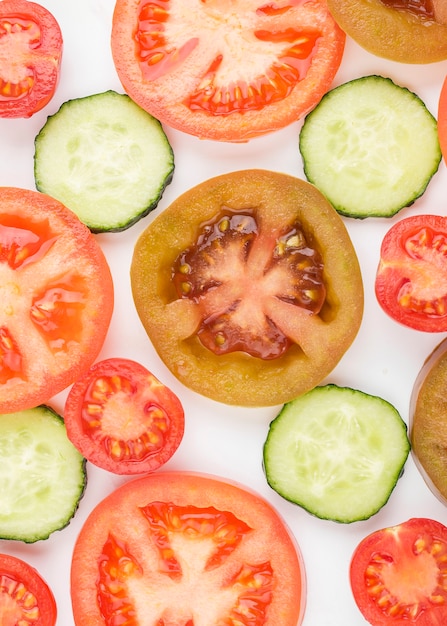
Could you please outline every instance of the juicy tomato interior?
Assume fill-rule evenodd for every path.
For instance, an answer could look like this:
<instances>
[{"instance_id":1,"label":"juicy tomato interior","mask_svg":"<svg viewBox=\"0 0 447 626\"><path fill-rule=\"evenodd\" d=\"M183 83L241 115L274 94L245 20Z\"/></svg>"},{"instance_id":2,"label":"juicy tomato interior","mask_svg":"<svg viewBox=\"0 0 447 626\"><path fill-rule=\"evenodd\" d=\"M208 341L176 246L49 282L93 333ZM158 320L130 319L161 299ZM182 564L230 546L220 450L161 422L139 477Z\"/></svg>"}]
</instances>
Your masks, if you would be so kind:
<instances>
[{"instance_id":1,"label":"juicy tomato interior","mask_svg":"<svg viewBox=\"0 0 447 626\"><path fill-rule=\"evenodd\" d=\"M45 106L54 94L59 78L63 43L60 28L54 16L43 7L35 3L22 0L8 0L0 4L0 116L9 117L28 117Z\"/></svg>"},{"instance_id":2,"label":"juicy tomato interior","mask_svg":"<svg viewBox=\"0 0 447 626\"><path fill-rule=\"evenodd\" d=\"M380 0L383 4L397 10L403 10L412 13L418 17L423 19L434 20L435 18L435 13L432 0Z\"/></svg>"},{"instance_id":3,"label":"juicy tomato interior","mask_svg":"<svg viewBox=\"0 0 447 626\"><path fill-rule=\"evenodd\" d=\"M243 626L299 626L303 618L305 598L305 573L299 549L276 512L257 495L239 486L208 476L184 473L162 473L131 481L116 491L93 511L81 532L74 551L72 569L72 596L75 620L82 622L86 614L96 623L112 626L131 619L132 623L177 624L237 624Z\"/></svg>"},{"instance_id":4,"label":"juicy tomato interior","mask_svg":"<svg viewBox=\"0 0 447 626\"><path fill-rule=\"evenodd\" d=\"M173 269L173 279L179 297L190 298L199 305L202 320L196 333L202 343L216 354L240 351L263 359L278 358L293 344L289 337L265 313L268 298L275 297L317 315L323 306L326 292L323 278L324 269L321 255L309 246L302 228L298 223L284 226L278 234L273 232L268 241L260 232L255 209L236 212L224 208L221 213L203 227L194 245L183 252L177 260Z\"/></svg>"},{"instance_id":5,"label":"juicy tomato interior","mask_svg":"<svg viewBox=\"0 0 447 626\"><path fill-rule=\"evenodd\" d=\"M21 559L4 554L0 554L0 612L2 626L14 626L19 625L54 626L56 622L57 609L53 593L37 571Z\"/></svg>"},{"instance_id":6,"label":"juicy tomato interior","mask_svg":"<svg viewBox=\"0 0 447 626\"><path fill-rule=\"evenodd\" d=\"M403 324L421 331L434 332L441 332L447 329L447 281L445 277L447 270L447 220L442 216L413 216L395 224L387 233L382 243L381 258L376 277L376 294L380 305L392 317Z\"/></svg>"},{"instance_id":7,"label":"juicy tomato interior","mask_svg":"<svg viewBox=\"0 0 447 626\"><path fill-rule=\"evenodd\" d=\"M143 473L157 469L171 457L180 444L184 430L184 414L182 406L176 395L140 364L126 359L112 358L95 363L86 374L74 384L67 397L64 415L68 436L84 457L99 466L119 474Z\"/></svg>"},{"instance_id":8,"label":"juicy tomato interior","mask_svg":"<svg viewBox=\"0 0 447 626\"><path fill-rule=\"evenodd\" d=\"M400 626L415 624L422 626L445 623L447 619L447 590L444 582L446 571L447 549L447 528L440 523L429 519L415 518L396 526L376 531L362 541L354 552L351 563L350 574L351 585L355 600L364 617L372 624L379 626L393 625Z\"/></svg>"}]
</instances>

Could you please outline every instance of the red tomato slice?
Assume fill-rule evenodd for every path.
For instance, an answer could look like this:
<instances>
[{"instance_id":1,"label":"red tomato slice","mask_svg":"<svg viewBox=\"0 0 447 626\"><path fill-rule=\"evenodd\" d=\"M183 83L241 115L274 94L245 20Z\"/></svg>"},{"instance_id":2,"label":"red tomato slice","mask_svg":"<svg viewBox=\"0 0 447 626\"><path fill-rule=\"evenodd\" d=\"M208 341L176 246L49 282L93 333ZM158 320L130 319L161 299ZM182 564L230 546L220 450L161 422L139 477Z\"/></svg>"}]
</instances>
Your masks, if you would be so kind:
<instances>
[{"instance_id":1,"label":"red tomato slice","mask_svg":"<svg viewBox=\"0 0 447 626\"><path fill-rule=\"evenodd\" d=\"M282 4L249 0L186 3L182 0L117 0L115 7L112 32L112 52L118 74L125 90L135 102L162 122L182 131L204 138L226 141L243 141L281 128L301 118L316 105L329 88L341 62L346 37L328 11L325 0L289 0Z\"/></svg>"},{"instance_id":2,"label":"red tomato slice","mask_svg":"<svg viewBox=\"0 0 447 626\"><path fill-rule=\"evenodd\" d=\"M56 623L57 609L53 593L37 571L27 563L18 558L4 554L0 554L0 613L2 626L30 625L35 626L54 626Z\"/></svg>"},{"instance_id":3,"label":"red tomato slice","mask_svg":"<svg viewBox=\"0 0 447 626\"><path fill-rule=\"evenodd\" d=\"M447 528L439 522L422 518L414 518L396 526L375 531L362 541L353 554L350 570L350 580L355 601L366 620L375 626L408 626L412 624L419 626L429 626L447 624L447 590L445 586L445 565L447 558Z\"/></svg>"},{"instance_id":4,"label":"red tomato slice","mask_svg":"<svg viewBox=\"0 0 447 626\"><path fill-rule=\"evenodd\" d=\"M443 83L440 94L438 106L438 133L440 145L444 160L447 164L447 76Z\"/></svg>"},{"instance_id":5,"label":"red tomato slice","mask_svg":"<svg viewBox=\"0 0 447 626\"><path fill-rule=\"evenodd\" d=\"M445 332L447 328L447 257L445 253L447 246L447 218L435 215L420 215L409 217L398 222L392 226L383 239L381 250L381 257L376 276L375 289L378 302L386 313L402 324L420 331L431 332Z\"/></svg>"},{"instance_id":6,"label":"red tomato slice","mask_svg":"<svg viewBox=\"0 0 447 626\"><path fill-rule=\"evenodd\" d=\"M0 275L1 295L0 318L0 413L20 411L48 402L51 397L71 384L92 365L103 345L113 311L113 282L107 262L98 244L89 230L74 214L56 200L36 191L5 187L0 189Z\"/></svg>"},{"instance_id":7,"label":"red tomato slice","mask_svg":"<svg viewBox=\"0 0 447 626\"><path fill-rule=\"evenodd\" d=\"M54 95L59 79L63 45L62 35L58 22L48 10L38 4L25 0L5 0L0 3L0 117L13 118L22 118L29 117L44 107Z\"/></svg>"},{"instance_id":8,"label":"red tomato slice","mask_svg":"<svg viewBox=\"0 0 447 626\"><path fill-rule=\"evenodd\" d=\"M134 474L154 471L169 460L180 444L184 431L184 410L177 396L144 367L138 363L127 359L111 358L94 364L87 373L74 384L67 398L64 414L68 437L86 459L102 468L118 474Z\"/></svg>"},{"instance_id":9,"label":"red tomato slice","mask_svg":"<svg viewBox=\"0 0 447 626\"><path fill-rule=\"evenodd\" d=\"M295 541L276 511L260 496L237 484L210 476L177 472L158 472L126 483L102 501L91 513L80 533L74 549L71 574L71 592L75 623L85 626L112 626L120 624L181 624L187 626L198 625L237 624L241 626L297 626L302 623L305 601L305 573L301 554Z\"/></svg>"}]
</instances>

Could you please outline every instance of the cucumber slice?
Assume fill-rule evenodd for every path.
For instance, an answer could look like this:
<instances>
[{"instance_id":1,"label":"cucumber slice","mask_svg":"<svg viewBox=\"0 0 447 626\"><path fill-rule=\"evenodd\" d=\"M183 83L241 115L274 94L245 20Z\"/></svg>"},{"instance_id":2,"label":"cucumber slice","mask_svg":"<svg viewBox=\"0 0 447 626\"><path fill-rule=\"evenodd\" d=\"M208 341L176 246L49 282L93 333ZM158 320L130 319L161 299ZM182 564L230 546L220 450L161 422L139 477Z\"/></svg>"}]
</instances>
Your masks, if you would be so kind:
<instances>
[{"instance_id":1,"label":"cucumber slice","mask_svg":"<svg viewBox=\"0 0 447 626\"><path fill-rule=\"evenodd\" d=\"M85 490L87 478L86 473L86 462L67 437L65 426L62 418L50 408L44 405L20 412L0 415L0 474L1 496L0 519L0 538L31 543L48 538L50 534L67 526L74 515Z\"/></svg>"},{"instance_id":2,"label":"cucumber slice","mask_svg":"<svg viewBox=\"0 0 447 626\"><path fill-rule=\"evenodd\" d=\"M299 145L306 178L322 191L340 214L353 218L390 217L403 208L410 205L423 194L431 179L438 169L441 159L436 120L419 97L406 88L396 85L391 79L373 75L350 81L328 92L313 111L305 119L299 136Z\"/></svg>"},{"instance_id":3,"label":"cucumber slice","mask_svg":"<svg viewBox=\"0 0 447 626\"><path fill-rule=\"evenodd\" d=\"M159 121L143 110L127 96L109 91L65 102L54 115L50 116L35 139L34 176L37 189L59 200L70 209L94 232L115 232L125 230L134 224L157 206L167 185L172 181L174 169L174 156L172 148Z\"/></svg>"},{"instance_id":4,"label":"cucumber slice","mask_svg":"<svg viewBox=\"0 0 447 626\"><path fill-rule=\"evenodd\" d=\"M395 408L385 400L350 388L329 385L316 388L284 406L280 413L271 423L264 447L264 467L268 484L284 498L300 506L317 517L343 523L349 523L369 518L386 504L402 472L410 449L406 426Z\"/></svg>"}]
</instances>

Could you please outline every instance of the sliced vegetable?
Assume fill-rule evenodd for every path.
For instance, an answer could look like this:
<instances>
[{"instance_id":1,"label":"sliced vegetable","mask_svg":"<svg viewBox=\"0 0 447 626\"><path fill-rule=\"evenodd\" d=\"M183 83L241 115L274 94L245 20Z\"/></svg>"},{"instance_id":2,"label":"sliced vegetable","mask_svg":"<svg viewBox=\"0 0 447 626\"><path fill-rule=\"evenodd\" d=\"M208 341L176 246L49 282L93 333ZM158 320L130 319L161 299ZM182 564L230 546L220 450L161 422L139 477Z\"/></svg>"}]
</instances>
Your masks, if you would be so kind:
<instances>
[{"instance_id":1,"label":"sliced vegetable","mask_svg":"<svg viewBox=\"0 0 447 626\"><path fill-rule=\"evenodd\" d=\"M247 170L222 175L204 182L183 194L150 223L136 243L131 266L132 291L137 311L150 339L164 362L184 384L199 393L225 403L249 406L274 405L291 399L315 386L335 367L356 336L363 314L363 284L355 250L340 216L314 186L288 175L262 170Z\"/></svg>"},{"instance_id":2,"label":"sliced vegetable","mask_svg":"<svg viewBox=\"0 0 447 626\"><path fill-rule=\"evenodd\" d=\"M0 473L2 489L2 507L0 513L0 538L21 541L31 543L48 538L54 531L62 529L69 524L77 509L84 492L86 484L85 460L68 439L63 419L53 410L47 406L43 405L38 407L16 413L0 415Z\"/></svg>"},{"instance_id":3,"label":"sliced vegetable","mask_svg":"<svg viewBox=\"0 0 447 626\"><path fill-rule=\"evenodd\" d=\"M409 453L410 447L405 424L396 409L383 399L360 391L329 384L315 389L285 405L271 424L264 446L264 467L268 484L284 498L302 507L317 517L343 523L349 523L369 518L375 514L387 503L400 476Z\"/></svg>"},{"instance_id":4,"label":"sliced vegetable","mask_svg":"<svg viewBox=\"0 0 447 626\"><path fill-rule=\"evenodd\" d=\"M354 218L389 217L411 204L424 193L431 179L438 169L441 159L436 120L419 97L407 89L382 76L371 75L347 82L328 92L305 120L300 133L299 144L306 177L322 191L341 214Z\"/></svg>"},{"instance_id":5,"label":"sliced vegetable","mask_svg":"<svg viewBox=\"0 0 447 626\"><path fill-rule=\"evenodd\" d=\"M134 474L154 471L168 461L180 445L184 431L184 412L178 397L142 365L131 360L119 358L111 358L95 363L86 374L75 382L67 397L64 414L68 437L87 460L102 468L118 474Z\"/></svg>"},{"instance_id":6,"label":"sliced vegetable","mask_svg":"<svg viewBox=\"0 0 447 626\"><path fill-rule=\"evenodd\" d=\"M430 489L443 502L447 504L447 400L445 391L447 383L447 340L443 339L428 357L422 367L414 383L410 406L410 435L412 447L412 454L417 466Z\"/></svg>"},{"instance_id":7,"label":"sliced vegetable","mask_svg":"<svg viewBox=\"0 0 447 626\"><path fill-rule=\"evenodd\" d=\"M72 384L96 359L104 343L113 310L113 286L111 274L105 256L91 233L72 212L56 200L36 191L4 187L0 191L0 282L2 289L0 312L0 413L15 412L49 402L50 398Z\"/></svg>"},{"instance_id":8,"label":"sliced vegetable","mask_svg":"<svg viewBox=\"0 0 447 626\"><path fill-rule=\"evenodd\" d=\"M52 591L36 569L21 559L7 554L0 554L0 613L2 626L25 626L29 625L38 626L56 626L57 606Z\"/></svg>"},{"instance_id":9,"label":"sliced vegetable","mask_svg":"<svg viewBox=\"0 0 447 626\"><path fill-rule=\"evenodd\" d=\"M216 477L180 472L158 472L128 482L100 502L90 515L80 533L74 548L71 575L71 593L75 624L94 626L113 626L130 620L135 624L232 624L240 626L299 626L302 622L306 597L305 571L300 551L293 537L276 511L260 496L242 486Z\"/></svg>"},{"instance_id":10,"label":"sliced vegetable","mask_svg":"<svg viewBox=\"0 0 447 626\"><path fill-rule=\"evenodd\" d=\"M438 134L441 150L444 158L444 162L447 163L447 75L442 85L439 98L438 109Z\"/></svg>"},{"instance_id":11,"label":"sliced vegetable","mask_svg":"<svg viewBox=\"0 0 447 626\"><path fill-rule=\"evenodd\" d=\"M311 110L329 88L341 62L346 35L335 23L324 0L305 2L288 1L280 4L251 2L236 0L230 2L200 2L185 4L183 0L117 0L114 11L111 44L116 69L125 91L144 109L169 126L202 138L226 141L244 141L283 127L297 120Z\"/></svg>"},{"instance_id":12,"label":"sliced vegetable","mask_svg":"<svg viewBox=\"0 0 447 626\"><path fill-rule=\"evenodd\" d=\"M353 555L350 568L350 580L354 598L360 611L366 620L374 626L431 626L445 624L447 619L447 591L445 585L445 565L447 558L447 528L438 521L424 518L414 518L395 526L375 531L360 542Z\"/></svg>"},{"instance_id":13,"label":"sliced vegetable","mask_svg":"<svg viewBox=\"0 0 447 626\"><path fill-rule=\"evenodd\" d=\"M59 79L63 46L63 40L61 30L55 17L45 7L27 0L1 0L0 5L0 117L9 118L27 118L43 108L53 98Z\"/></svg>"},{"instance_id":14,"label":"sliced vegetable","mask_svg":"<svg viewBox=\"0 0 447 626\"><path fill-rule=\"evenodd\" d=\"M337 22L346 33L360 45L373 54L397 62L413 64L427 64L447 59L447 12L444 0L327 0L329 9Z\"/></svg>"},{"instance_id":15,"label":"sliced vegetable","mask_svg":"<svg viewBox=\"0 0 447 626\"><path fill-rule=\"evenodd\" d=\"M109 91L65 102L55 114L49 117L35 140L34 173L37 189L56 198L69 208L94 232L121 231L130 227L156 207L166 187L172 180L174 169L174 157L171 145L159 121L144 111L127 96Z\"/></svg>"},{"instance_id":16,"label":"sliced vegetable","mask_svg":"<svg viewBox=\"0 0 447 626\"><path fill-rule=\"evenodd\" d=\"M447 218L436 215L415 215L401 220L393 225L386 234L381 245L380 260L375 281L375 290L378 302L386 313L398 322L415 330L427 332L445 332L447 328L447 285L446 281L447 263Z\"/></svg>"}]
</instances>

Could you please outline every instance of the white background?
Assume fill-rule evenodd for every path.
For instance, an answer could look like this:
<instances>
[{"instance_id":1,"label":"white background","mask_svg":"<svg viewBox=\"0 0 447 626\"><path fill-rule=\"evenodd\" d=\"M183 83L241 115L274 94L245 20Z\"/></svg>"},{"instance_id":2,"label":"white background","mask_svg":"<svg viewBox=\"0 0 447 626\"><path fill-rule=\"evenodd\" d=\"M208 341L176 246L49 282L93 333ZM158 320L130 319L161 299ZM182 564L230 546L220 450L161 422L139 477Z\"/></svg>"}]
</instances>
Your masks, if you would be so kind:
<instances>
[{"instance_id":1,"label":"white background","mask_svg":"<svg viewBox=\"0 0 447 626\"><path fill-rule=\"evenodd\" d=\"M186 413L186 430L183 442L165 469L202 471L237 480L254 489L267 498L284 517L300 545L306 566L308 585L307 608L303 626L361 626L366 624L352 598L348 577L350 558L359 541L373 531L417 516L430 517L447 524L447 510L428 490L410 456L404 473L386 506L370 520L348 525L319 520L282 499L267 486L262 469L262 447L270 422L281 408L242 409L212 402L184 388L170 373L156 355L137 317L130 292L129 267L136 238L154 216L186 189L212 176L239 169L258 167L281 171L303 178L302 163L298 148L298 136L301 123L297 122L283 130L245 144L233 145L204 141L164 128L175 152L176 167L173 181L166 191L156 211L126 232L96 236L111 265L116 291L115 310L109 333L100 358L116 356L135 359L145 365L180 397ZM444 336L424 334L402 327L385 315L377 304L374 293L374 280L382 238L390 226L401 217L419 213L447 214L447 172L443 162L424 196L393 219L345 220L360 259L365 289L365 312L362 326L354 343L339 365L326 381L355 388L383 397L394 405L408 424L409 399L414 381L425 359ZM41 0L59 22L64 38L64 52L60 84L55 96L45 109L28 120L0 120L0 185L35 189L33 174L34 138L47 119L66 100L112 89L122 91L113 63L110 50L110 31L114 0ZM69 575L72 547L83 522L96 503L125 480L89 465L88 487L77 514L69 526L45 541L30 545L6 541L0 542L0 551L18 556L36 567L54 590L58 607L58 626L74 626L69 595ZM388 62L368 54L348 39L344 60L333 85L368 74L381 74L416 92L435 116L441 84L447 71L447 62L417 66ZM54 399L53 406L62 412L64 393Z\"/></svg>"}]
</instances>

